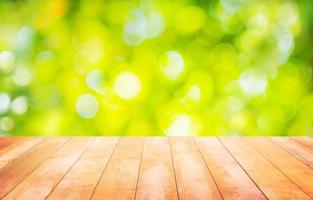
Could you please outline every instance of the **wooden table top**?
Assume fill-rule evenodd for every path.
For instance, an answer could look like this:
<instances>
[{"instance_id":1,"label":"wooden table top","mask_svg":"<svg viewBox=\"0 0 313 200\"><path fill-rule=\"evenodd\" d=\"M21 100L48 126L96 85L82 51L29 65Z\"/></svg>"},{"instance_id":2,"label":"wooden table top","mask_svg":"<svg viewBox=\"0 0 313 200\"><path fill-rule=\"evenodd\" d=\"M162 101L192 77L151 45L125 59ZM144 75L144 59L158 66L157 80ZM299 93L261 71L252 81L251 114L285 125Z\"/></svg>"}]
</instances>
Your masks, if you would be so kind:
<instances>
[{"instance_id":1,"label":"wooden table top","mask_svg":"<svg viewBox=\"0 0 313 200\"><path fill-rule=\"evenodd\" d=\"M0 199L23 199L27 200L44 199L163 199L185 199L189 200L202 199L313 199L313 137L307 137L0 137Z\"/></svg>"}]
</instances>

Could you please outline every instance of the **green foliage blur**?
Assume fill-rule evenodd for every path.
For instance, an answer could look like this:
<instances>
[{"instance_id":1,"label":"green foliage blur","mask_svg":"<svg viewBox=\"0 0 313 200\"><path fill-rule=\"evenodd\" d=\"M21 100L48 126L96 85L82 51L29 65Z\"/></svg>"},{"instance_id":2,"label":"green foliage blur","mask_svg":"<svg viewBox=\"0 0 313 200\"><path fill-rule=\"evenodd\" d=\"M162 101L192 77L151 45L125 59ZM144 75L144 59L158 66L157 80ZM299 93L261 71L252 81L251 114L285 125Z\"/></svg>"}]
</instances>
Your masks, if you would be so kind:
<instances>
[{"instance_id":1,"label":"green foliage blur","mask_svg":"<svg viewBox=\"0 0 313 200\"><path fill-rule=\"evenodd\" d=\"M312 87L313 43L313 1L309 0L210 0L126 0L0 0L0 135L170 135L313 135L313 94Z\"/></svg>"}]
</instances>

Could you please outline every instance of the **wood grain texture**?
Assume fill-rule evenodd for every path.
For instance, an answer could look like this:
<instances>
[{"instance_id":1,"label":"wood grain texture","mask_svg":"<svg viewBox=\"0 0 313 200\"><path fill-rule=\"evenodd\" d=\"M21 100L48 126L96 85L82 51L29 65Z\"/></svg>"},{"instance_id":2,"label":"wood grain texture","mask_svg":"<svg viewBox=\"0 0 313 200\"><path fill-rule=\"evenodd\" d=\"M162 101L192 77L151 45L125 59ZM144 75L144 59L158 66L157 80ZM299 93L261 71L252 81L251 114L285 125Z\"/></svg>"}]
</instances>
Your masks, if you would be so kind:
<instances>
[{"instance_id":1,"label":"wood grain texture","mask_svg":"<svg viewBox=\"0 0 313 200\"><path fill-rule=\"evenodd\" d=\"M0 172L0 198L2 198L9 192L27 176L35 169L44 161L66 142L70 138L55 137L57 138L48 138L43 141L38 145L30 151L10 163L3 168Z\"/></svg>"},{"instance_id":2,"label":"wood grain texture","mask_svg":"<svg viewBox=\"0 0 313 200\"><path fill-rule=\"evenodd\" d=\"M270 139L262 137L252 137L246 139L252 146L266 158L277 168L283 173L287 176L307 194L313 199L313 169L309 167L290 154L283 150L278 146L273 143ZM301 174L301 176L298 175Z\"/></svg>"},{"instance_id":3,"label":"wood grain texture","mask_svg":"<svg viewBox=\"0 0 313 200\"><path fill-rule=\"evenodd\" d=\"M106 166L110 158L118 140L118 137L107 137L109 138L97 137L84 154L79 160L66 175L58 185L49 196L47 199L53 200L51 199L59 200L57 199L80 200L88 200L91 196L97 184L102 172Z\"/></svg>"},{"instance_id":4,"label":"wood grain texture","mask_svg":"<svg viewBox=\"0 0 313 200\"><path fill-rule=\"evenodd\" d=\"M92 138L74 137L68 142L53 155L49 158L35 170L16 187L7 195L2 199L7 200L12 200L16 199L25 200L30 200L28 199L36 200L45 199L53 189L59 182L65 174L88 146L92 140Z\"/></svg>"},{"instance_id":5,"label":"wood grain texture","mask_svg":"<svg viewBox=\"0 0 313 200\"><path fill-rule=\"evenodd\" d=\"M174 200L178 199L177 191L176 187L175 174L173 168L171 152L169 144L168 138L164 137L147 137L145 141L143 152L141 167L136 195L136 199L141 200L161 200L163 199Z\"/></svg>"},{"instance_id":6,"label":"wood grain texture","mask_svg":"<svg viewBox=\"0 0 313 200\"><path fill-rule=\"evenodd\" d=\"M5 147L7 148L2 148L0 151L0 170L6 165L26 152L41 141L44 139L40 137L33 138L29 137L30 138L25 138L21 137L20 139L15 141L12 145Z\"/></svg>"},{"instance_id":7,"label":"wood grain texture","mask_svg":"<svg viewBox=\"0 0 313 200\"><path fill-rule=\"evenodd\" d=\"M271 140L273 141L282 148L284 149L297 158L309 166L309 167L313 168L313 150L306 146L301 144L290 138L282 137L272 137Z\"/></svg>"},{"instance_id":8,"label":"wood grain texture","mask_svg":"<svg viewBox=\"0 0 313 200\"><path fill-rule=\"evenodd\" d=\"M217 138L213 137L196 137L195 139L200 151L203 156L205 161L211 172L222 194L223 198L231 200L236 199L256 199L266 199L266 198L250 178L232 156L225 148L221 142Z\"/></svg>"},{"instance_id":9,"label":"wood grain texture","mask_svg":"<svg viewBox=\"0 0 313 200\"><path fill-rule=\"evenodd\" d=\"M52 200L127 199L145 200L210 199L254 199L298 199L302 200L313 199L313 170L312 166L313 142L313 137L193 137L70 137L0 137L0 199L39 200Z\"/></svg>"},{"instance_id":10,"label":"wood grain texture","mask_svg":"<svg viewBox=\"0 0 313 200\"><path fill-rule=\"evenodd\" d=\"M293 137L291 138L298 142L308 147L313 150L313 137L301 137L297 136L299 137Z\"/></svg>"},{"instance_id":11,"label":"wood grain texture","mask_svg":"<svg viewBox=\"0 0 313 200\"><path fill-rule=\"evenodd\" d=\"M288 199L310 199L310 197L303 192L300 188L291 181L282 173L269 162L260 154L251 147L243 138L239 137L221 137L222 142L232 154L240 164L247 172L254 181L269 199L279 199L283 200Z\"/></svg>"},{"instance_id":12,"label":"wood grain texture","mask_svg":"<svg viewBox=\"0 0 313 200\"><path fill-rule=\"evenodd\" d=\"M180 199L197 199L201 200L206 199L222 199L217 187L205 163L192 138L190 137L175 137L170 139L172 148L174 167L176 175L178 191Z\"/></svg>"},{"instance_id":13,"label":"wood grain texture","mask_svg":"<svg viewBox=\"0 0 313 200\"><path fill-rule=\"evenodd\" d=\"M119 141L110 161L109 162L102 175L94 193L91 199L129 199L134 199L136 190L138 175L140 168L141 158L144 138L140 137L122 137Z\"/></svg>"},{"instance_id":14,"label":"wood grain texture","mask_svg":"<svg viewBox=\"0 0 313 200\"><path fill-rule=\"evenodd\" d=\"M5 150L6 147L8 147L18 141L23 139L23 137L0 137L0 150L1 148L0 154L1 152L1 151Z\"/></svg>"}]
</instances>

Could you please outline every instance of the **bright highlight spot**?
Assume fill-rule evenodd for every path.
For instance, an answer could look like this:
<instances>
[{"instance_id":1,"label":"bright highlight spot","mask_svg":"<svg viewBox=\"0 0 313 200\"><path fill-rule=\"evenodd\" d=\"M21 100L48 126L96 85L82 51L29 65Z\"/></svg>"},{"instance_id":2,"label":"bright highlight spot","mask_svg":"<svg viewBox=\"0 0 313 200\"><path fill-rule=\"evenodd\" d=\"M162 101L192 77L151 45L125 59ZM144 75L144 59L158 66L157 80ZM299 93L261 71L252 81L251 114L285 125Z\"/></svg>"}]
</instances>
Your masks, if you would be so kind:
<instances>
[{"instance_id":1,"label":"bright highlight spot","mask_svg":"<svg viewBox=\"0 0 313 200\"><path fill-rule=\"evenodd\" d=\"M15 43L16 41L16 47L19 49L27 50L33 43L33 39L35 34L35 30L34 32L33 28L25 26L25 27L20 28L16 36Z\"/></svg>"},{"instance_id":2,"label":"bright highlight spot","mask_svg":"<svg viewBox=\"0 0 313 200\"><path fill-rule=\"evenodd\" d=\"M235 96L231 96L227 98L228 102L228 108L230 111L237 112L243 109L245 105L245 103L239 98Z\"/></svg>"},{"instance_id":3,"label":"bright highlight spot","mask_svg":"<svg viewBox=\"0 0 313 200\"><path fill-rule=\"evenodd\" d=\"M139 44L146 39L149 39L157 37L163 32L164 28L164 20L162 15L157 12L144 12L143 10L139 9L133 9L129 14L129 19L125 26L124 27L124 39L127 44L132 45L137 45Z\"/></svg>"},{"instance_id":4,"label":"bright highlight spot","mask_svg":"<svg viewBox=\"0 0 313 200\"><path fill-rule=\"evenodd\" d=\"M186 114L178 114L180 115L176 115L173 120L169 127L165 130L166 135L173 136L187 136L194 135L196 131L195 126L192 117Z\"/></svg>"},{"instance_id":5,"label":"bright highlight spot","mask_svg":"<svg viewBox=\"0 0 313 200\"><path fill-rule=\"evenodd\" d=\"M163 73L167 78L171 80L175 80L179 78L179 77L182 73L184 69L184 62L183 58L178 52L174 51L168 51L161 57L160 66Z\"/></svg>"},{"instance_id":6,"label":"bright highlight spot","mask_svg":"<svg viewBox=\"0 0 313 200\"><path fill-rule=\"evenodd\" d=\"M29 84L32 80L32 75L29 69L25 67L19 67L14 71L13 76L13 81L19 86L25 86Z\"/></svg>"},{"instance_id":7,"label":"bright highlight spot","mask_svg":"<svg viewBox=\"0 0 313 200\"><path fill-rule=\"evenodd\" d=\"M292 49L294 44L293 40L293 36L289 33L285 33L287 34L282 34L278 36L278 45L279 49L283 52L287 52L291 50Z\"/></svg>"},{"instance_id":8,"label":"bright highlight spot","mask_svg":"<svg viewBox=\"0 0 313 200\"><path fill-rule=\"evenodd\" d=\"M7 93L0 93L0 114L7 112L9 108L10 104L10 98Z\"/></svg>"},{"instance_id":9,"label":"bright highlight spot","mask_svg":"<svg viewBox=\"0 0 313 200\"><path fill-rule=\"evenodd\" d=\"M265 32L267 30L268 26L268 20L264 12L258 12L256 15L251 18L248 24L248 27L256 32L253 33L257 34L261 34Z\"/></svg>"},{"instance_id":10,"label":"bright highlight spot","mask_svg":"<svg viewBox=\"0 0 313 200\"><path fill-rule=\"evenodd\" d=\"M296 7L292 2L289 2L284 4L278 9L277 16L278 24L283 27L285 28L289 28L295 24L297 22L298 18L298 11Z\"/></svg>"},{"instance_id":11,"label":"bright highlight spot","mask_svg":"<svg viewBox=\"0 0 313 200\"><path fill-rule=\"evenodd\" d=\"M190 101L194 103L199 103L201 99L201 92L198 86L196 85L192 85L189 89L187 93L186 98Z\"/></svg>"},{"instance_id":12,"label":"bright highlight spot","mask_svg":"<svg viewBox=\"0 0 313 200\"><path fill-rule=\"evenodd\" d=\"M10 51L4 51L0 53L0 70L5 73L11 72L13 70L15 61L15 55Z\"/></svg>"},{"instance_id":13,"label":"bright highlight spot","mask_svg":"<svg viewBox=\"0 0 313 200\"><path fill-rule=\"evenodd\" d=\"M15 125L14 120L9 117L4 117L0 119L0 130L5 131L9 131L13 129Z\"/></svg>"},{"instance_id":14,"label":"bright highlight spot","mask_svg":"<svg viewBox=\"0 0 313 200\"><path fill-rule=\"evenodd\" d=\"M87 93L79 96L76 102L76 110L79 115L83 118L88 119L94 118L95 117L97 113L99 108L99 104L95 96Z\"/></svg>"},{"instance_id":15,"label":"bright highlight spot","mask_svg":"<svg viewBox=\"0 0 313 200\"><path fill-rule=\"evenodd\" d=\"M239 82L240 84L240 86L243 90L245 92L252 95L257 95L261 94L265 92L267 88L267 81L266 76L254 70L250 69L245 71L241 74Z\"/></svg>"},{"instance_id":16,"label":"bright highlight spot","mask_svg":"<svg viewBox=\"0 0 313 200\"><path fill-rule=\"evenodd\" d=\"M105 79L103 74L101 70L99 69L95 69L91 71L90 71L87 76L86 79L87 84L89 88L100 94L104 94L105 90L104 83L104 79Z\"/></svg>"},{"instance_id":17,"label":"bright highlight spot","mask_svg":"<svg viewBox=\"0 0 313 200\"><path fill-rule=\"evenodd\" d=\"M114 83L114 91L119 97L123 99L128 100L135 98L137 96L141 89L141 83L139 79L134 73L127 71L126 71L117 75L117 76Z\"/></svg>"},{"instance_id":18,"label":"bright highlight spot","mask_svg":"<svg viewBox=\"0 0 313 200\"><path fill-rule=\"evenodd\" d=\"M17 115L21 115L25 114L28 108L28 104L27 99L25 96L20 96L16 98L12 101L11 107L11 111L15 114Z\"/></svg>"}]
</instances>

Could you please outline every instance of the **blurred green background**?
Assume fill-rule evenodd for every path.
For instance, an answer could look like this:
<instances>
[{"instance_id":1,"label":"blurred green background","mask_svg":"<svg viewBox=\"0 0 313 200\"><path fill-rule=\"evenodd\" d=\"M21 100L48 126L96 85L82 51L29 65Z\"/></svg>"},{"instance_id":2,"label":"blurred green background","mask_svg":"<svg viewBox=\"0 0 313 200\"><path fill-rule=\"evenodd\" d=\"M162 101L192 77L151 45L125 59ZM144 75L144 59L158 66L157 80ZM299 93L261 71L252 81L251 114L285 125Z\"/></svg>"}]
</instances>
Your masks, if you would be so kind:
<instances>
[{"instance_id":1,"label":"blurred green background","mask_svg":"<svg viewBox=\"0 0 313 200\"><path fill-rule=\"evenodd\" d=\"M178 1L160 0L125 1L115 0L0 0L0 135L200 135L313 135L313 93L312 89L313 41L313 1L309 0L294 1L282 0L182 0Z\"/></svg>"}]
</instances>

